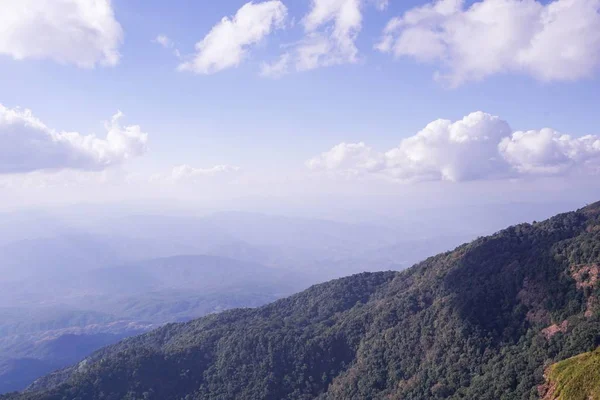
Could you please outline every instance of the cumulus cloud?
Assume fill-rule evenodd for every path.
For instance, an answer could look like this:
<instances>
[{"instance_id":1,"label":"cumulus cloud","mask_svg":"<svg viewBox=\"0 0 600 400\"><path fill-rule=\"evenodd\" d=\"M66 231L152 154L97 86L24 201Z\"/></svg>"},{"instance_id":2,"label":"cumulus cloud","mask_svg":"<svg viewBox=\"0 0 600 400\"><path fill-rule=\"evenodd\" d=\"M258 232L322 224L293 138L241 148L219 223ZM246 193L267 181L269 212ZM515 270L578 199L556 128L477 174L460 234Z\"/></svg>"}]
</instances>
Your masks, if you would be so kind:
<instances>
[{"instance_id":1,"label":"cumulus cloud","mask_svg":"<svg viewBox=\"0 0 600 400\"><path fill-rule=\"evenodd\" d=\"M513 132L508 123L496 116L481 112L474 112L458 121L440 119L432 122L416 134L403 140L397 147L385 152L379 152L362 143L351 144L342 143L306 162L310 169L349 176L368 176L373 175L405 182L431 180L442 180L454 182L487 179L494 179L536 175L552 175L580 169L590 172L598 172L600 164L600 137L591 135L577 138L561 134L551 129Z\"/></svg>"},{"instance_id":2,"label":"cumulus cloud","mask_svg":"<svg viewBox=\"0 0 600 400\"><path fill-rule=\"evenodd\" d=\"M499 145L500 154L520 173L533 173L552 174L561 173L574 168L581 168L597 170L600 162L600 137L590 135L579 138L572 138L571 136L562 134L552 129L547 129L514 132L511 137L504 138Z\"/></svg>"},{"instance_id":3,"label":"cumulus cloud","mask_svg":"<svg viewBox=\"0 0 600 400\"><path fill-rule=\"evenodd\" d=\"M136 125L123 127L119 122L123 115L120 111L105 126L107 133L105 138L99 138L94 135L83 135L77 132L59 132L51 129L33 115L30 110L17 109L10 109L0 105L0 139L3 143L0 147L0 173L22 173L43 170L73 169L98 171L123 162L140 155L146 152L147 134L142 132L140 127Z\"/></svg>"},{"instance_id":4,"label":"cumulus cloud","mask_svg":"<svg viewBox=\"0 0 600 400\"><path fill-rule=\"evenodd\" d=\"M357 62L359 53L356 43L357 38L362 28L362 9L367 4L374 5L380 12L388 7L389 0L312 0L311 8L301 21L304 29L304 37L297 43L293 45L275 61L271 63L263 63L261 70L261 76L277 78L292 71L305 71L330 66Z\"/></svg>"},{"instance_id":5,"label":"cumulus cloud","mask_svg":"<svg viewBox=\"0 0 600 400\"><path fill-rule=\"evenodd\" d=\"M452 86L457 86L467 81L483 79L491 75L509 72L527 74L543 81L567 81L591 76L600 67L600 0L555 0L548 3L532 0L483 0L467 5L464 0L438 0L438 1L414 8L389 22L384 30L383 37L376 47L380 51L390 53L397 57L411 57L421 62L430 63L442 67L435 75Z\"/></svg>"},{"instance_id":6,"label":"cumulus cloud","mask_svg":"<svg viewBox=\"0 0 600 400\"><path fill-rule=\"evenodd\" d=\"M293 70L300 71L312 70L317 68L347 63L353 63L358 61L358 50L355 43L362 26L362 14L361 10L364 0L312 0L310 12L301 20L305 33L304 38L279 57L275 62L263 64L261 74L265 76L278 77ZM375 4L381 8L388 3L385 1L379 1Z\"/></svg>"},{"instance_id":7,"label":"cumulus cloud","mask_svg":"<svg viewBox=\"0 0 600 400\"><path fill-rule=\"evenodd\" d=\"M211 74L229 68L238 66L248 55L249 48L258 43L276 29L283 27L287 16L287 7L280 1L274 0L258 3L250 2L241 7L233 18L225 17L208 33L204 39L196 44L196 53L192 59L179 65L178 70L189 71L200 74Z\"/></svg>"},{"instance_id":8,"label":"cumulus cloud","mask_svg":"<svg viewBox=\"0 0 600 400\"><path fill-rule=\"evenodd\" d=\"M358 143L340 143L327 152L323 153L319 156L309 160L306 164L311 169L337 170L353 176L359 175L366 172L378 172L384 169L386 165L385 155L378 152L369 147L362 142Z\"/></svg>"},{"instance_id":9,"label":"cumulus cloud","mask_svg":"<svg viewBox=\"0 0 600 400\"><path fill-rule=\"evenodd\" d=\"M76 65L80 67L91 68L97 65L115 66L120 60L119 48L123 41L123 30L115 18L110 0L0 0L0 54L5 54L17 60L28 59L51 59L60 63Z\"/></svg>"},{"instance_id":10,"label":"cumulus cloud","mask_svg":"<svg viewBox=\"0 0 600 400\"><path fill-rule=\"evenodd\" d=\"M305 18L303 22L306 31L309 35L306 42L299 50L300 55L300 69L310 69L318 67L347 62L356 62L358 51L355 44L356 38L361 28L362 18L360 0L313 0L313 8ZM319 30L329 25L330 31L326 33Z\"/></svg>"},{"instance_id":11,"label":"cumulus cloud","mask_svg":"<svg viewBox=\"0 0 600 400\"><path fill-rule=\"evenodd\" d=\"M241 168L230 165L218 165L207 168L196 168L186 164L182 164L173 168L169 174L159 174L152 176L150 180L152 182L165 183L186 183L213 182L216 180L221 181L233 178L241 172Z\"/></svg>"}]
</instances>

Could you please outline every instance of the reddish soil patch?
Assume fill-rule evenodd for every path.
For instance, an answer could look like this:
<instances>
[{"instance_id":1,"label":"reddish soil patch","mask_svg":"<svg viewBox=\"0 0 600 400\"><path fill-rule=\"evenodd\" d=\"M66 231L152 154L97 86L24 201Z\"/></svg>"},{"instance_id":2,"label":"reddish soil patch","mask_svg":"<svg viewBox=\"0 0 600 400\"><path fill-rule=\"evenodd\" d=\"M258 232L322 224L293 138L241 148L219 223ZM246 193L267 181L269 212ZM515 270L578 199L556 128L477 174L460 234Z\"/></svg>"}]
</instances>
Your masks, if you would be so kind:
<instances>
[{"instance_id":1,"label":"reddish soil patch","mask_svg":"<svg viewBox=\"0 0 600 400\"><path fill-rule=\"evenodd\" d=\"M566 333L568 328L568 321L564 320L560 325L556 324L554 324L546 328L545 328L541 331L544 336L548 339L552 338L555 335L560 332L562 333Z\"/></svg>"},{"instance_id":2,"label":"reddish soil patch","mask_svg":"<svg viewBox=\"0 0 600 400\"><path fill-rule=\"evenodd\" d=\"M571 272L571 275L576 282L577 288L581 289L589 287L594 287L600 278L600 266L597 264L590 264L588 265L575 265L570 268Z\"/></svg>"},{"instance_id":3,"label":"reddish soil patch","mask_svg":"<svg viewBox=\"0 0 600 400\"><path fill-rule=\"evenodd\" d=\"M592 233L595 232L600 231L600 225L591 225L587 227L586 230L588 233Z\"/></svg>"},{"instance_id":4,"label":"reddish soil patch","mask_svg":"<svg viewBox=\"0 0 600 400\"><path fill-rule=\"evenodd\" d=\"M537 386L538 394L541 400L555 400L556 383L548 381L548 375L550 366L544 370L544 375L545 383Z\"/></svg>"},{"instance_id":5,"label":"reddish soil patch","mask_svg":"<svg viewBox=\"0 0 600 400\"><path fill-rule=\"evenodd\" d=\"M556 389L556 384L544 383L546 384L540 385L538 387L538 393L541 399L544 400L554 400L556 397L555 393Z\"/></svg>"}]
</instances>

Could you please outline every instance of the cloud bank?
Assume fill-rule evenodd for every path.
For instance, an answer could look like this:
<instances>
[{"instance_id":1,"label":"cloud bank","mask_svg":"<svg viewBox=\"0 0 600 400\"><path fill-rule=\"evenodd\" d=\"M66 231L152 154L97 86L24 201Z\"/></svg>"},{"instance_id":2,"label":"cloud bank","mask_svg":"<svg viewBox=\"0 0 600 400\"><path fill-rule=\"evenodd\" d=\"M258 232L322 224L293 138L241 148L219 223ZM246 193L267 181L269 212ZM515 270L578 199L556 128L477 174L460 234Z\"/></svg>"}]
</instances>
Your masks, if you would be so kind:
<instances>
[{"instance_id":1,"label":"cloud bank","mask_svg":"<svg viewBox=\"0 0 600 400\"><path fill-rule=\"evenodd\" d=\"M600 0L557 0L547 3L531 0L484 0L468 5L464 0L441 0L411 9L388 23L376 48L383 52L392 54L396 57L410 57L422 62L439 66L435 76L452 86L457 86L467 81L480 80L495 74L512 72L530 75L542 81L569 81L591 76L600 66Z\"/></svg>"},{"instance_id":2,"label":"cloud bank","mask_svg":"<svg viewBox=\"0 0 600 400\"><path fill-rule=\"evenodd\" d=\"M403 182L440 180L453 182L521 177L536 175L555 175L577 170L593 173L600 171L600 137L591 135L578 138L573 138L548 128L528 131L512 131L508 123L498 117L482 112L474 112L458 121L439 119L430 123L415 135L402 140L399 146L386 152L379 152L362 143L342 143L307 161L306 165L312 170L324 171L349 177L373 175Z\"/></svg>"},{"instance_id":3,"label":"cloud bank","mask_svg":"<svg viewBox=\"0 0 600 400\"><path fill-rule=\"evenodd\" d=\"M191 60L181 63L177 69L184 71L189 71L199 74L212 74L228 68L237 67L248 55L250 48L260 42L274 30L283 27L287 14L287 9L281 1L272 0L259 3L250 2L241 7L233 18L224 17L218 24L214 26L204 39L196 44L196 53Z\"/></svg>"},{"instance_id":4,"label":"cloud bank","mask_svg":"<svg viewBox=\"0 0 600 400\"><path fill-rule=\"evenodd\" d=\"M196 168L187 164L183 164L173 168L169 174L158 174L151 177L150 182L156 183L177 184L182 183L186 184L203 183L217 183L229 181L239 175L241 171L240 167L224 164L206 168Z\"/></svg>"},{"instance_id":5,"label":"cloud bank","mask_svg":"<svg viewBox=\"0 0 600 400\"><path fill-rule=\"evenodd\" d=\"M30 110L17 109L10 109L0 105L0 139L3 143L0 147L0 174L24 173L42 170L49 170L72 169L94 171L102 170L108 167L119 164L145 153L148 135L137 125L123 127L119 122L123 115L120 111L105 126L107 133L105 138L99 138L94 135L83 135L77 132L58 132L49 128L42 122L34 116Z\"/></svg>"},{"instance_id":6,"label":"cloud bank","mask_svg":"<svg viewBox=\"0 0 600 400\"><path fill-rule=\"evenodd\" d=\"M5 0L0 2L0 54L5 54L17 60L30 59L50 59L63 64L73 64L80 67L92 68L97 65L116 66L120 59L119 48L123 41L123 30L115 18L110 0Z\"/></svg>"}]
</instances>

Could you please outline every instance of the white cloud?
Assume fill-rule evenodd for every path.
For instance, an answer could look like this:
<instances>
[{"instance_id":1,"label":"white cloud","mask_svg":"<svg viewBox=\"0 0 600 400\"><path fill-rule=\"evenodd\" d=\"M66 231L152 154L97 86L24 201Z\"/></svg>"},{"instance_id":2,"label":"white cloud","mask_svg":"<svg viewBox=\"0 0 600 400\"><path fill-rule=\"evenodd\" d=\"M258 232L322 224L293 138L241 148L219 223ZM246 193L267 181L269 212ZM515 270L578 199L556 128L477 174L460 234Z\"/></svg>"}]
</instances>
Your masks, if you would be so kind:
<instances>
[{"instance_id":1,"label":"white cloud","mask_svg":"<svg viewBox=\"0 0 600 400\"><path fill-rule=\"evenodd\" d=\"M355 43L362 26L362 14L361 10L364 0L312 0L311 9L302 21L305 33L304 38L297 43L272 64L263 64L262 75L278 77L293 70L300 71L312 70L317 68L348 63L354 63L358 61L358 50ZM377 4L386 5L385 1L381 1Z\"/></svg>"},{"instance_id":2,"label":"white cloud","mask_svg":"<svg viewBox=\"0 0 600 400\"><path fill-rule=\"evenodd\" d=\"M263 63L261 66L261 70L260 75L264 77L274 78L278 78L288 73L289 67L291 60L290 54L286 53L281 55L277 61L271 64L267 63Z\"/></svg>"},{"instance_id":3,"label":"white cloud","mask_svg":"<svg viewBox=\"0 0 600 400\"><path fill-rule=\"evenodd\" d=\"M360 0L313 0L313 8L310 13L306 16L304 22L305 30L309 33L324 40L323 33L318 30L332 23L329 34L326 40L329 46L329 52L324 52L318 56L324 57L319 64L326 65L335 64L345 62L356 62L358 50L356 47L355 42L357 36L360 31L362 22L361 5Z\"/></svg>"},{"instance_id":4,"label":"white cloud","mask_svg":"<svg viewBox=\"0 0 600 400\"><path fill-rule=\"evenodd\" d=\"M181 54L179 50L180 49L175 48L175 43L167 36L163 34L159 34L156 38L151 41L162 46L163 48L168 49L172 49L173 51L173 55L178 58L181 58Z\"/></svg>"},{"instance_id":5,"label":"white cloud","mask_svg":"<svg viewBox=\"0 0 600 400\"><path fill-rule=\"evenodd\" d=\"M367 146L362 142L358 143L342 143L335 146L329 151L321 154L321 155L307 161L306 165L311 169L317 170L321 169L342 171L350 176L354 176L371 172L378 172L384 169L386 165L386 160L384 155Z\"/></svg>"},{"instance_id":6,"label":"white cloud","mask_svg":"<svg viewBox=\"0 0 600 400\"><path fill-rule=\"evenodd\" d=\"M457 86L467 81L483 79L491 75L510 72L528 74L542 81L557 81L574 80L590 76L600 67L600 0L557 0L547 3L531 0L483 0L466 7L464 0L440 0L410 10L400 17L394 18L387 24L382 38L376 47L379 51L391 53L397 57L411 57L421 62L436 64L442 67L435 75L452 86Z\"/></svg>"},{"instance_id":7,"label":"white cloud","mask_svg":"<svg viewBox=\"0 0 600 400\"><path fill-rule=\"evenodd\" d=\"M386 152L377 152L363 143L351 144L343 143L308 161L307 166L313 170L329 172L346 176L377 176L400 181L446 180L452 182L525 176L561 174L576 169L592 173L600 170L600 136L589 136L572 138L547 128L535 131L513 132L507 122L495 116L481 112L474 112L456 122L440 119L432 122L415 135L402 140L399 146Z\"/></svg>"},{"instance_id":8,"label":"white cloud","mask_svg":"<svg viewBox=\"0 0 600 400\"><path fill-rule=\"evenodd\" d=\"M229 68L238 66L246 57L250 47L258 43L275 29L283 27L287 14L287 9L281 1L274 0L258 3L250 2L241 7L233 18L225 17L208 33L204 39L196 44L196 53L191 60L179 65L179 70L190 71L200 74L211 74Z\"/></svg>"},{"instance_id":9,"label":"white cloud","mask_svg":"<svg viewBox=\"0 0 600 400\"><path fill-rule=\"evenodd\" d=\"M578 167L597 169L600 161L600 137L590 135L579 138L573 138L568 135L564 135L551 129L546 128L541 130L519 131L502 140L499 146L500 152L507 161L518 171L522 173L532 173L553 174L560 173Z\"/></svg>"},{"instance_id":10,"label":"white cloud","mask_svg":"<svg viewBox=\"0 0 600 400\"><path fill-rule=\"evenodd\" d=\"M162 34L159 34L153 41L156 43L160 44L162 47L167 48L171 48L175 45L174 44L171 39L167 36Z\"/></svg>"},{"instance_id":11,"label":"white cloud","mask_svg":"<svg viewBox=\"0 0 600 400\"><path fill-rule=\"evenodd\" d=\"M387 9L389 5L389 0L371 0L371 1L379 11L383 11Z\"/></svg>"},{"instance_id":12,"label":"white cloud","mask_svg":"<svg viewBox=\"0 0 600 400\"><path fill-rule=\"evenodd\" d=\"M36 118L30 110L16 109L9 109L0 105L0 174L29 172L40 170L78 169L83 170L101 170L113 165L119 164L146 152L147 134L142 132L139 126L130 126L122 127L119 122L123 115L119 111L105 127L107 131L106 138L102 139L92 135L82 135L77 132L58 132L49 128Z\"/></svg>"},{"instance_id":13,"label":"white cloud","mask_svg":"<svg viewBox=\"0 0 600 400\"><path fill-rule=\"evenodd\" d=\"M497 146L501 139L511 134L511 129L507 123L499 118L482 112L475 112L456 122L441 119L432 122L414 136L404 139L398 147L386 152L387 170L393 177L403 180L437 180L460 181L491 177L505 172L505 163L498 154Z\"/></svg>"},{"instance_id":14,"label":"white cloud","mask_svg":"<svg viewBox=\"0 0 600 400\"><path fill-rule=\"evenodd\" d=\"M207 168L196 168L186 164L182 164L173 168L169 174L159 174L155 175L150 178L150 182L169 183L197 183L201 182L206 183L213 182L216 180L221 181L230 179L236 177L241 171L240 167L228 165L218 165Z\"/></svg>"},{"instance_id":15,"label":"white cloud","mask_svg":"<svg viewBox=\"0 0 600 400\"><path fill-rule=\"evenodd\" d=\"M118 64L120 57L118 50L123 41L123 30L115 18L110 0L0 0L0 54L5 54L17 60L28 59L50 59L65 64L73 64L81 67L92 68L98 64L112 66Z\"/></svg>"}]
</instances>

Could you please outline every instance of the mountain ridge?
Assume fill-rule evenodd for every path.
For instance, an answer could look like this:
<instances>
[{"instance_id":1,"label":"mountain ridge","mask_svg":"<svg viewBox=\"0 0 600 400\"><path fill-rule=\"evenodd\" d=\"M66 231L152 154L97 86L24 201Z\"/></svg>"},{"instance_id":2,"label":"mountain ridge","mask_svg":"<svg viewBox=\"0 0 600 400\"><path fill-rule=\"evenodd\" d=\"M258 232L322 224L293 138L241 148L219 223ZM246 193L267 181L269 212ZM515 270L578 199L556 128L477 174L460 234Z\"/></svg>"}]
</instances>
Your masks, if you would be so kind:
<instances>
[{"instance_id":1,"label":"mountain ridge","mask_svg":"<svg viewBox=\"0 0 600 400\"><path fill-rule=\"evenodd\" d=\"M24 389L36 379L53 371L80 361L94 351L129 336L140 334L169 322L181 322L234 307L256 307L293 293L308 286L303 277L290 271L218 256L200 255L183 255L148 260L74 273L66 279L60 276L53 279L42 277L30 283L28 287L19 287L15 284L2 287L22 294L13 297L13 301L20 299L24 302L17 307L0 307L0 393ZM12 294L0 289L0 297L6 299Z\"/></svg>"},{"instance_id":2,"label":"mountain ridge","mask_svg":"<svg viewBox=\"0 0 600 400\"><path fill-rule=\"evenodd\" d=\"M257 309L241 309L221 313L183 324L173 324L98 351L84 362L38 381L28 393L10 395L6 399L55 399L70 398L93 399L314 399L415 399L432 398L463 399L537 399L547 365L596 348L600 343L600 316L594 300L599 294L596 264L600 263L600 202L577 211L561 214L545 221L513 226L423 261L405 271L360 274L318 285L298 294Z\"/></svg>"}]
</instances>

